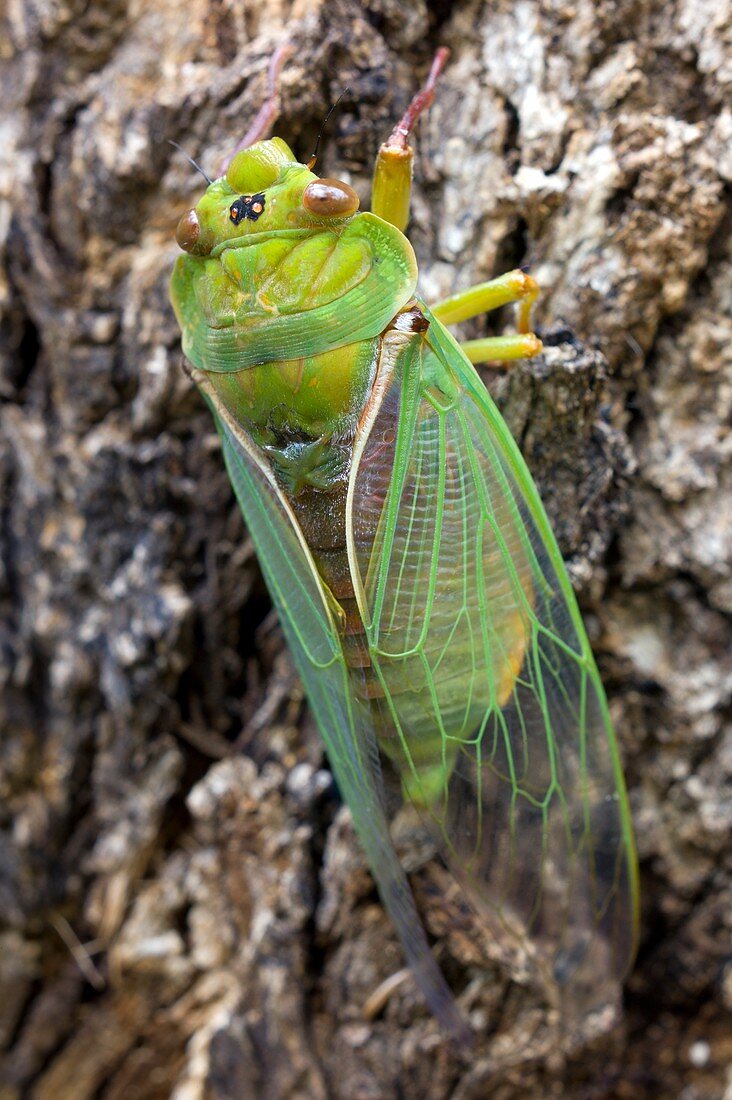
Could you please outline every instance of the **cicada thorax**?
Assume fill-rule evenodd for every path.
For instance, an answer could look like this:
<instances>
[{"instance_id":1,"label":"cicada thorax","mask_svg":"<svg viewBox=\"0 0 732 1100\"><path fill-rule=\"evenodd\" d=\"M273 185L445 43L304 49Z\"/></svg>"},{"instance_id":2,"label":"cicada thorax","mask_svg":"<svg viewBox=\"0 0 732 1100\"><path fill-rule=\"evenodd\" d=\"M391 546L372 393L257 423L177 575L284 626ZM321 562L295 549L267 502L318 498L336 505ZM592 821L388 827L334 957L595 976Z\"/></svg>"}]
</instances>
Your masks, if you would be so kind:
<instances>
[{"instance_id":1,"label":"cicada thorax","mask_svg":"<svg viewBox=\"0 0 732 1100\"><path fill-rule=\"evenodd\" d=\"M347 475L353 441L360 411L366 400L374 377L379 341L375 338L310 355L253 365L239 372L209 375L209 381L233 416L268 457L276 477L284 492L295 498L313 488L331 494Z\"/></svg>"}]
</instances>

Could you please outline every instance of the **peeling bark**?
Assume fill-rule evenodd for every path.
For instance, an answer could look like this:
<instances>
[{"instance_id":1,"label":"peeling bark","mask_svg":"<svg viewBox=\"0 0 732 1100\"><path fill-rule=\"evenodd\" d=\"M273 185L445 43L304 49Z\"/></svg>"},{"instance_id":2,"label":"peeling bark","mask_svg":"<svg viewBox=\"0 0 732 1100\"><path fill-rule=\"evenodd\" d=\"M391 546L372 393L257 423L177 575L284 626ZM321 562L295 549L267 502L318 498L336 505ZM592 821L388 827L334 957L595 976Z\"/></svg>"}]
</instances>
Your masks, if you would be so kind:
<instances>
[{"instance_id":1,"label":"peeling bark","mask_svg":"<svg viewBox=\"0 0 732 1100\"><path fill-rule=\"evenodd\" d=\"M179 1100L583 1097L716 1099L724 1094L730 1027L730 731L732 255L728 198L732 172L732 18L719 0L440 3L338 0L167 0L160 4L34 0L8 6L0 69L4 124L0 155L0 917L0 1099L5 1100ZM586 615L622 743L643 866L643 948L626 990L624 1021L591 1020L562 1055L552 1014L531 984L510 980L503 958L477 927L447 872L407 835L399 839L421 909L449 981L465 994L481 1039L469 1058L446 1046L407 977L373 1019L362 1012L373 991L404 964L339 800L228 486L211 421L185 376L167 291L177 217L198 195L198 180L167 138L213 169L243 133L262 102L268 56L286 34L297 48L284 72L279 132L305 157L331 100L352 88L324 141L322 172L349 179L366 203L372 158L442 43L453 50L434 107L419 129L412 234L428 299L527 262L544 288L537 316L548 342L544 357L507 375L485 374L539 482Z\"/></svg>"}]
</instances>

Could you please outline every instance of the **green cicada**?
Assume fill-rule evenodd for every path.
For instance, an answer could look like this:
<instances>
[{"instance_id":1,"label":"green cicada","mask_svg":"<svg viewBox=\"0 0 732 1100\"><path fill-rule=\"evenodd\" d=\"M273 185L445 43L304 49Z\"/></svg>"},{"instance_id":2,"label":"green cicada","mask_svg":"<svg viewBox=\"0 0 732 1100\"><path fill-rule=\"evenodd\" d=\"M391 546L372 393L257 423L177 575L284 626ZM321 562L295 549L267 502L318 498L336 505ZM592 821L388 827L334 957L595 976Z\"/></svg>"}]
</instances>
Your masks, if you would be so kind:
<instances>
[{"instance_id":1,"label":"green cicada","mask_svg":"<svg viewBox=\"0 0 732 1100\"><path fill-rule=\"evenodd\" d=\"M391 786L427 820L443 855L488 927L518 943L566 1000L618 981L633 960L637 928L637 871L626 792L605 697L562 559L526 464L471 363L533 356L542 347L528 325L536 284L517 270L428 308L418 295L415 255L407 238L412 152L407 139L418 115L429 103L447 51L439 51L428 81L377 156L371 213L359 212L359 198L346 182L318 178L279 137L261 141L274 111L266 105L243 147L178 225L179 256L170 293L194 378L217 421L227 469L340 788L417 981L432 1011L451 1033L465 1037L466 1028L431 951L390 837L386 792ZM518 334L458 344L445 326L512 301L519 303Z\"/></svg>"}]
</instances>

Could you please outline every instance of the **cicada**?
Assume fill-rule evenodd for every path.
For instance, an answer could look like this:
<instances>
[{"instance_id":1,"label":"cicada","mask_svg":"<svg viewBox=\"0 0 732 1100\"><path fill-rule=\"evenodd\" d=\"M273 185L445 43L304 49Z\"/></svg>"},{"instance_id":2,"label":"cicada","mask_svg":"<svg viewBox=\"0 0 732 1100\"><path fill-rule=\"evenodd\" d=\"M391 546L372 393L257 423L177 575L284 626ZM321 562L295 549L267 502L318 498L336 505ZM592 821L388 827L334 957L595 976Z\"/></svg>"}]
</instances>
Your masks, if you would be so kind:
<instances>
[{"instance_id":1,"label":"cicada","mask_svg":"<svg viewBox=\"0 0 732 1100\"><path fill-rule=\"evenodd\" d=\"M429 104L447 52L439 50L427 83L377 154L370 212L360 212L358 196L347 182L319 177L278 137L264 139L274 111L275 88L248 137L176 229L180 249L170 293L192 374L215 419L226 466L338 784L416 980L431 1010L449 1032L464 1039L468 1030L433 955L390 834L390 799L416 807L470 902L492 930L522 946L565 1000L621 979L634 955L637 924L637 870L627 797L607 703L563 561L526 463L472 364L534 356L542 346L528 323L537 288L531 276L516 270L429 307L417 292L417 264L407 236L413 153L408 139L418 116ZM458 343L446 327L512 301L518 304L517 333Z\"/></svg>"}]
</instances>

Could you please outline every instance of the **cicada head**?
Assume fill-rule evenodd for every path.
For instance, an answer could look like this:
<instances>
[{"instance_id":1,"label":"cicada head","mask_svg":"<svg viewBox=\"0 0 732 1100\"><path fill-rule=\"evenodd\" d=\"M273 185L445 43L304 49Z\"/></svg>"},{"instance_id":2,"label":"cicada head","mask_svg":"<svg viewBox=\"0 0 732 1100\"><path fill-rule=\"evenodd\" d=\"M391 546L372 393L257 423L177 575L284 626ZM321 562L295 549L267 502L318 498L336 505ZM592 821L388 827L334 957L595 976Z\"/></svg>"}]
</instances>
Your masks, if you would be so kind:
<instances>
[{"instance_id":1,"label":"cicada head","mask_svg":"<svg viewBox=\"0 0 732 1100\"><path fill-rule=\"evenodd\" d=\"M359 198L346 182L319 178L306 166L299 163L286 143L277 137L259 142L234 155L224 175L210 184L198 204L183 215L177 226L176 239L183 250L195 256L208 256L221 246L232 244L249 235L290 230L316 229L349 220L358 211Z\"/></svg>"}]
</instances>

